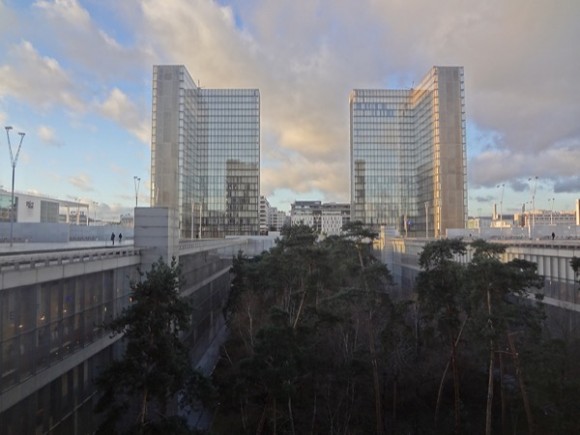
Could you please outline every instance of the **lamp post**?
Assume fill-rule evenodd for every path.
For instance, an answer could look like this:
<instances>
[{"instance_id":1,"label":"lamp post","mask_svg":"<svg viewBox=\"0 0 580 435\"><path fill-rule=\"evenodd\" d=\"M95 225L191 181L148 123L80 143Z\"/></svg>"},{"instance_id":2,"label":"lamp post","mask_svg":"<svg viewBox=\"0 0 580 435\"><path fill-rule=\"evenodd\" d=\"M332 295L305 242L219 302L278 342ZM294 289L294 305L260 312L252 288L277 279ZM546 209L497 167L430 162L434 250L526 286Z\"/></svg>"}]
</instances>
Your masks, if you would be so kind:
<instances>
[{"instance_id":1,"label":"lamp post","mask_svg":"<svg viewBox=\"0 0 580 435\"><path fill-rule=\"evenodd\" d=\"M534 186L532 192L531 202L532 206L532 220L530 232L530 238L532 238L533 232L535 225L535 197L537 185L538 176L534 176L529 178L528 181L530 181L534 180Z\"/></svg>"},{"instance_id":2,"label":"lamp post","mask_svg":"<svg viewBox=\"0 0 580 435\"><path fill-rule=\"evenodd\" d=\"M76 217L76 224L77 226L80 225L80 203L81 199L77 197L74 198L77 206Z\"/></svg>"},{"instance_id":3,"label":"lamp post","mask_svg":"<svg viewBox=\"0 0 580 435\"><path fill-rule=\"evenodd\" d=\"M96 224L97 216L97 207L99 204L98 202L92 201L93 208L94 212L94 225Z\"/></svg>"},{"instance_id":4,"label":"lamp post","mask_svg":"<svg viewBox=\"0 0 580 435\"><path fill-rule=\"evenodd\" d=\"M551 202L551 210L550 221L550 225L553 225L553 216L554 204L555 198L549 198L548 201Z\"/></svg>"},{"instance_id":5,"label":"lamp post","mask_svg":"<svg viewBox=\"0 0 580 435\"><path fill-rule=\"evenodd\" d=\"M25 133L21 132L17 133L20 135L20 141L15 155L12 149L10 138L10 130L12 130L12 126L5 126L6 131L10 154L12 169L12 182L11 197L10 220L10 247L14 246L13 245L13 228L15 207L14 198L15 172L15 170Z\"/></svg>"},{"instance_id":6,"label":"lamp post","mask_svg":"<svg viewBox=\"0 0 580 435\"><path fill-rule=\"evenodd\" d=\"M139 186L141 178L137 176L134 176L135 195L135 207L138 207L138 196Z\"/></svg>"},{"instance_id":7,"label":"lamp post","mask_svg":"<svg viewBox=\"0 0 580 435\"><path fill-rule=\"evenodd\" d=\"M426 238L428 238L428 227L429 223L428 216L428 209L429 203L427 202L425 202L425 210L426 222L426 226L425 230Z\"/></svg>"},{"instance_id":8,"label":"lamp post","mask_svg":"<svg viewBox=\"0 0 580 435\"><path fill-rule=\"evenodd\" d=\"M500 206L499 216L500 226L504 226L502 225L503 215L503 200L505 185L505 183L500 184L502 185L497 185L497 188L501 187Z\"/></svg>"}]
</instances>

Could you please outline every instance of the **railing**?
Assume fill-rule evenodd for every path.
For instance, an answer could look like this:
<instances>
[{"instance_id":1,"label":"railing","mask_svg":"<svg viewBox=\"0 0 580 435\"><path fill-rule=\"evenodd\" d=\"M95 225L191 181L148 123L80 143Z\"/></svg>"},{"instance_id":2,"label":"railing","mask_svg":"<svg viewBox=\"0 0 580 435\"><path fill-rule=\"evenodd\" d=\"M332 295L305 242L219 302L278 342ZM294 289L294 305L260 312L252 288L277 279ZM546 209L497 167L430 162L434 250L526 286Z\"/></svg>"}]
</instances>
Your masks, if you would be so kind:
<instances>
[{"instance_id":1,"label":"railing","mask_svg":"<svg viewBox=\"0 0 580 435\"><path fill-rule=\"evenodd\" d=\"M67 264L97 261L122 257L140 256L142 250L132 247L107 248L61 251L38 253L25 253L0 256L0 272L19 270L25 270Z\"/></svg>"},{"instance_id":2,"label":"railing","mask_svg":"<svg viewBox=\"0 0 580 435\"><path fill-rule=\"evenodd\" d=\"M245 245L249 241L245 238L232 238L230 239L212 239L190 240L184 239L180 240L179 249L182 254L197 252L216 249L225 248L238 245Z\"/></svg>"}]
</instances>

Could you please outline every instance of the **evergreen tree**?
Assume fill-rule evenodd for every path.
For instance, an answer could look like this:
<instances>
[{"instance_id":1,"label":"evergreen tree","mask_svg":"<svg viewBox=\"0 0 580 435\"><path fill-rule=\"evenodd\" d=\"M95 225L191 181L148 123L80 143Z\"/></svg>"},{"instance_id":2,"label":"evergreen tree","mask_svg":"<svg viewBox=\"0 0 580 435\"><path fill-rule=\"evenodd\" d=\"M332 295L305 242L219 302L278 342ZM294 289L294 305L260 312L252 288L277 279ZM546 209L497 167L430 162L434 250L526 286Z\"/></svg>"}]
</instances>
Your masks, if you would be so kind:
<instances>
[{"instance_id":1,"label":"evergreen tree","mask_svg":"<svg viewBox=\"0 0 580 435\"><path fill-rule=\"evenodd\" d=\"M146 274L139 273L146 278L132 284L131 303L120 315L104 326L112 335L123 334L124 353L101 373L96 382L101 395L95 409L106 414L98 433L136 433L141 434L190 433L184 418L178 416L178 409L185 403L178 404L178 396L192 400L197 399L197 390L206 384L202 376L193 370L187 349L180 339L180 334L189 329L192 312L190 304L181 298L179 292L183 283L175 258L169 266L159 259Z\"/></svg>"},{"instance_id":2,"label":"evergreen tree","mask_svg":"<svg viewBox=\"0 0 580 435\"><path fill-rule=\"evenodd\" d=\"M419 264L423 270L417 277L416 288L421 311L430 325L435 324L438 334L447 346L449 357L442 376L437 396L435 415L435 425L437 425L443 387L447 372L451 364L453 377L455 432L461 433L461 404L458 353L458 346L468 317L465 311L465 268L458 258L466 253L466 244L459 239L442 239L425 244L419 258Z\"/></svg>"},{"instance_id":3,"label":"evergreen tree","mask_svg":"<svg viewBox=\"0 0 580 435\"><path fill-rule=\"evenodd\" d=\"M364 232L360 226L348 227L345 236L332 236L318 242L316 233L308 226L299 225L284 228L276 246L255 259L247 259L240 255L235 258L232 270L235 274L228 313L231 337L224 347L224 357L214 376L220 391L221 406L214 431L218 433L302 433L317 432L344 433L354 430L362 433L383 430L382 405L384 371L381 362L383 342L390 343L391 337L383 338L383 332L392 305L387 293L390 277L387 267L372 256L372 243L376 234ZM366 413L369 407L376 410L374 419L367 418Z\"/></svg>"},{"instance_id":4,"label":"evergreen tree","mask_svg":"<svg viewBox=\"0 0 580 435\"><path fill-rule=\"evenodd\" d=\"M477 337L488 346L488 378L486 416L486 435L493 433L492 409L494 393L494 370L497 358L503 364L503 349L510 349L520 386L530 434L534 432L534 424L525 382L521 372L518 355L513 339L513 333L530 334L538 340L544 313L530 301L531 290L543 287L543 280L537 273L535 264L525 260L517 259L506 262L501 262L500 255L505 252L506 245L491 243L481 240L477 240L471 244L475 249L472 260L466 270L470 278L468 284L470 303L469 313L474 320L472 329ZM501 389L502 410L506 409L503 385ZM501 419L505 420L505 411ZM501 425L505 427L505 421Z\"/></svg>"}]
</instances>

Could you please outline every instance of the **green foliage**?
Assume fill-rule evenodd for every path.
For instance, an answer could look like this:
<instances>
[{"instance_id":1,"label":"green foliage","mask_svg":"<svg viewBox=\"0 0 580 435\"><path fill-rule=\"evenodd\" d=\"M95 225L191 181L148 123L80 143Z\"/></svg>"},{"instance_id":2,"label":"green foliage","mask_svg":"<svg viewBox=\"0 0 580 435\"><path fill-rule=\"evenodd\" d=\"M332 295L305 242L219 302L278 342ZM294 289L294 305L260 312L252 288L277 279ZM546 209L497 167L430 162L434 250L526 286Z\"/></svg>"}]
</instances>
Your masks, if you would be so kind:
<instances>
[{"instance_id":1,"label":"green foliage","mask_svg":"<svg viewBox=\"0 0 580 435\"><path fill-rule=\"evenodd\" d=\"M524 401L525 396L535 420L536 433L576 433L580 420L575 414L574 404L580 399L580 374L574 363L580 356L579 348L549 338L544 328L544 314L532 291L540 294L543 281L532 262L516 259L503 263L504 245L477 240L471 246L458 239L444 239L426 244L418 259L422 269L416 280L417 301L392 301L389 294L391 279L388 269L372 255L376 234L355 222L346 226L344 235L319 239L308 226L286 227L276 247L251 260L240 255L234 259L232 293L227 312L231 333L213 377L220 403L212 433L442 433L484 433L490 365L495 396L491 409L493 433L528 433Z\"/></svg>"},{"instance_id":2,"label":"green foliage","mask_svg":"<svg viewBox=\"0 0 580 435\"><path fill-rule=\"evenodd\" d=\"M95 410L106 413L99 433L110 433L113 429L125 433L189 433L185 421L169 410L179 394L192 400L198 399L196 391L204 385L204 378L192 370L188 350L180 339L180 334L189 329L192 311L191 306L178 295L183 284L178 267L174 258L170 266L160 260L153 264L151 270L144 275L145 279L132 284L131 303L120 315L105 326L113 335L122 334L125 348L122 358L115 361L101 373L96 382L101 395Z\"/></svg>"},{"instance_id":3,"label":"green foliage","mask_svg":"<svg viewBox=\"0 0 580 435\"><path fill-rule=\"evenodd\" d=\"M320 241L310 227L298 225L282 229L282 237L274 248L255 259L248 259L239 254L234 260L232 294L228 311L231 337L224 347L224 357L214 373L214 381L220 393L220 410L213 429L215 433L262 433L348 432L349 428L362 433L372 431L375 426L374 419L365 418L366 409L374 407L373 378L369 375L372 365L371 340L378 354L393 343L400 343L390 334L382 334L388 321L395 311L388 295L391 279L388 268L373 257L372 243L376 235L357 225L351 226L345 236L332 236Z\"/></svg>"},{"instance_id":4,"label":"green foliage","mask_svg":"<svg viewBox=\"0 0 580 435\"><path fill-rule=\"evenodd\" d=\"M458 335L461 322L465 312L465 282L466 278L464 265L454 260L456 256L464 255L466 251L466 244L458 239L444 239L427 243L419 257L419 264L424 270L419 273L416 282L416 289L422 313L428 321L435 321L441 334L450 340L454 341Z\"/></svg>"},{"instance_id":5,"label":"green foliage","mask_svg":"<svg viewBox=\"0 0 580 435\"><path fill-rule=\"evenodd\" d=\"M443 267L449 264L453 260L455 256L464 255L466 252L466 244L460 239L443 239L427 243L424 247L419 258L419 266L427 272L433 268Z\"/></svg>"}]
</instances>

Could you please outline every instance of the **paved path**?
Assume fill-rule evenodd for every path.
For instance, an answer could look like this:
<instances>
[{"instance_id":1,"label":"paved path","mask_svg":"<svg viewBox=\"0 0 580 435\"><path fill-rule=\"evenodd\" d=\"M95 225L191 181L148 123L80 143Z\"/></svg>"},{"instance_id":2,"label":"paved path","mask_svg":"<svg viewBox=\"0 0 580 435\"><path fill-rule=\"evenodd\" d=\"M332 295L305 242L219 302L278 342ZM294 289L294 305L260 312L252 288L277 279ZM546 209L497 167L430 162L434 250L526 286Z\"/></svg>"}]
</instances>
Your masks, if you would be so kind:
<instances>
[{"instance_id":1,"label":"paved path","mask_svg":"<svg viewBox=\"0 0 580 435\"><path fill-rule=\"evenodd\" d=\"M14 243L11 248L8 243L0 243L0 255L25 253L40 252L71 250L97 248L101 248L112 247L111 241L78 241L50 243ZM120 245L117 241L113 247L126 246L133 246L133 240L124 240Z\"/></svg>"}]
</instances>

